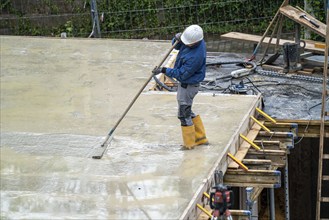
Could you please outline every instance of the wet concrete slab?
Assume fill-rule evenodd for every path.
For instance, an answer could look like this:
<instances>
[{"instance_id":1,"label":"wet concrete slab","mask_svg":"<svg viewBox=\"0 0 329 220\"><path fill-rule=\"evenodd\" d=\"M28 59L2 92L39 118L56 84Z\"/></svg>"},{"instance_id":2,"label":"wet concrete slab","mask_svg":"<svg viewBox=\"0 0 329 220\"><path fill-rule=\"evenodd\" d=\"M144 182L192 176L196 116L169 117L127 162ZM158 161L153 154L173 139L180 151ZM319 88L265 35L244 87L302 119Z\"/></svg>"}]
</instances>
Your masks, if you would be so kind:
<instances>
[{"instance_id":1,"label":"wet concrete slab","mask_svg":"<svg viewBox=\"0 0 329 220\"><path fill-rule=\"evenodd\" d=\"M203 180L207 176L214 164L247 113L254 104L257 96L217 95L202 93L197 95L194 108L195 113L199 113L203 119L210 145L199 147L190 151L180 151L181 135L179 122L176 117L177 109L175 93L144 92L115 131L113 140L105 156L100 160L90 159L94 149L100 146L108 131L112 128L158 62L170 47L170 42L129 41L82 39L55 39L1 36L1 219L173 219L177 219L185 209Z\"/></svg>"}]
</instances>

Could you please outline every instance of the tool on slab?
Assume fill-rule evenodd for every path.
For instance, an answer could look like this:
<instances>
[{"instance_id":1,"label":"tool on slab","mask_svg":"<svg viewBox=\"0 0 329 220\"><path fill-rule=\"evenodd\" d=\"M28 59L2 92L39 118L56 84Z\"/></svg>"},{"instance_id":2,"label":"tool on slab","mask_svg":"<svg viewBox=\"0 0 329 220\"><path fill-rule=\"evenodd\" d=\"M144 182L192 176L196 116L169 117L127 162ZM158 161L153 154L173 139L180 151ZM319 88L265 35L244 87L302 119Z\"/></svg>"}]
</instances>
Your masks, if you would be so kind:
<instances>
[{"instance_id":1,"label":"tool on slab","mask_svg":"<svg viewBox=\"0 0 329 220\"><path fill-rule=\"evenodd\" d=\"M135 96L129 105L123 113L122 115L111 130L110 131L106 137L104 141L99 148L97 148L92 157L94 159L101 159L106 151L109 145L113 138L113 134L116 129L122 120L126 115L133 105L143 91L144 89L153 77L153 71L152 74L150 76L139 91ZM165 56L161 61L158 66L154 67L156 68L161 66L165 61L175 47L178 43L180 41L176 41L172 46Z\"/></svg>"},{"instance_id":2,"label":"tool on slab","mask_svg":"<svg viewBox=\"0 0 329 220\"><path fill-rule=\"evenodd\" d=\"M300 14L300 18L302 18L306 20L316 27L317 28L321 27L316 23L316 22L309 18L308 18L306 14L302 14L301 16Z\"/></svg>"}]
</instances>

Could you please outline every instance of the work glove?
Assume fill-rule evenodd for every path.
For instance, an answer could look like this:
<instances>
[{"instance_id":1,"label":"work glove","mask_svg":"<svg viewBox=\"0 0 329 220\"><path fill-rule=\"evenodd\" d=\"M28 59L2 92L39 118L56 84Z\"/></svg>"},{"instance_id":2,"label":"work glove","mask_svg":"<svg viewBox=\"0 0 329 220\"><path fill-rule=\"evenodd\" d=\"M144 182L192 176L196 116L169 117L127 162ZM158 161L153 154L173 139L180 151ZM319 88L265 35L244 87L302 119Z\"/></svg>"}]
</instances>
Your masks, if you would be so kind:
<instances>
[{"instance_id":1,"label":"work glove","mask_svg":"<svg viewBox=\"0 0 329 220\"><path fill-rule=\"evenodd\" d=\"M165 73L166 72L166 68L164 67L155 67L152 72L154 74L152 75L157 75L161 73Z\"/></svg>"},{"instance_id":2,"label":"work glove","mask_svg":"<svg viewBox=\"0 0 329 220\"><path fill-rule=\"evenodd\" d=\"M162 68L160 67L155 67L152 72L154 74L152 75L157 75L161 73Z\"/></svg>"},{"instance_id":3,"label":"work glove","mask_svg":"<svg viewBox=\"0 0 329 220\"><path fill-rule=\"evenodd\" d=\"M182 33L176 33L175 37L174 37L176 41L180 42L181 41L181 37Z\"/></svg>"}]
</instances>

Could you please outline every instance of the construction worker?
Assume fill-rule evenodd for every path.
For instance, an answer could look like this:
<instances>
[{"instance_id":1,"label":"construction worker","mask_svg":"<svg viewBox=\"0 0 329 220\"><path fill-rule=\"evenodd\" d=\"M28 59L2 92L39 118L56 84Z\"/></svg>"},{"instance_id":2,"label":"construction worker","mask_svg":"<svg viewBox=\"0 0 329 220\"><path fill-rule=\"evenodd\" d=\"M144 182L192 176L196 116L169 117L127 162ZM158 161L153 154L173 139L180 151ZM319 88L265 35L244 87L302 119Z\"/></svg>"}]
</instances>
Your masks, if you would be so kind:
<instances>
[{"instance_id":1,"label":"construction worker","mask_svg":"<svg viewBox=\"0 0 329 220\"><path fill-rule=\"evenodd\" d=\"M191 25L185 29L183 33L177 33L174 38L172 43L178 42L175 49L179 50L174 67L175 68L157 67L153 70L154 75L161 73L163 73L169 77L175 78L179 82L177 91L178 111L178 117L181 123L182 134L184 143L184 148L188 149L192 149L195 145L208 144L208 140L207 140L204 127L200 116L193 113L192 108L193 100L198 92L201 83L205 77L206 67L206 46L203 37L203 31L201 27L197 25Z\"/></svg>"}]
</instances>

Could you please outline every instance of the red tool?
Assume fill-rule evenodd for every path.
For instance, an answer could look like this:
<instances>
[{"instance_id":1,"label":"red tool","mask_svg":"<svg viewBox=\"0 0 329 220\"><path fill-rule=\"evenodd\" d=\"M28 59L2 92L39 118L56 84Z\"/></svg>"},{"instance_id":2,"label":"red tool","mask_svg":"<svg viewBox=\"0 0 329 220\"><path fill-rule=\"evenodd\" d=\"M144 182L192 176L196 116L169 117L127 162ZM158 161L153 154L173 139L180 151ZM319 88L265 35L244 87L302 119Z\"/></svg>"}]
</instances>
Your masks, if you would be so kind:
<instances>
[{"instance_id":1,"label":"red tool","mask_svg":"<svg viewBox=\"0 0 329 220\"><path fill-rule=\"evenodd\" d=\"M220 219L221 216L223 216L228 220L232 220L232 217L229 208L231 208L233 204L233 191L228 189L227 185L223 185L223 175L221 171L220 174L217 170L214 175L215 177L215 186L213 187L214 191L215 192L211 192L210 197L210 206L213 211L212 215L213 215L212 219L217 220L215 219Z\"/></svg>"}]
</instances>

